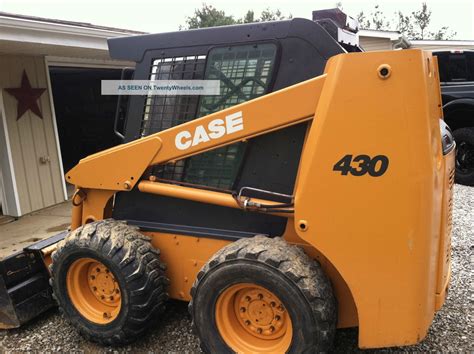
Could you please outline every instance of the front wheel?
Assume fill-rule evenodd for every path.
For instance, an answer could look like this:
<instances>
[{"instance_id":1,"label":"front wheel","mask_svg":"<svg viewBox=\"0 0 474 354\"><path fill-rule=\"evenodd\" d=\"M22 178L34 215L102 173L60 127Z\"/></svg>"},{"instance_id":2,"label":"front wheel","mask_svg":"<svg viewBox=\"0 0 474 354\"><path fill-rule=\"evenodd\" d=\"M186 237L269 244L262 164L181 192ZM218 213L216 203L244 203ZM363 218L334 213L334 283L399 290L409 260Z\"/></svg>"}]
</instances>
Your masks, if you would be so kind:
<instances>
[{"instance_id":1,"label":"front wheel","mask_svg":"<svg viewBox=\"0 0 474 354\"><path fill-rule=\"evenodd\" d=\"M453 134L456 144L456 170L455 179L457 183L470 186L474 186L474 127L467 127L454 130Z\"/></svg>"},{"instance_id":2,"label":"front wheel","mask_svg":"<svg viewBox=\"0 0 474 354\"><path fill-rule=\"evenodd\" d=\"M261 353L308 352L316 352L327 351L331 346L335 332L337 315L336 304L330 283L317 262L309 258L300 248L290 245L280 238L268 238L264 236L257 236L252 238L239 240L223 248L207 263L199 273L191 291L192 297L189 308L193 321L193 326L201 341L201 347L206 352L214 353L235 352L242 353L257 352Z\"/></svg>"},{"instance_id":3,"label":"front wheel","mask_svg":"<svg viewBox=\"0 0 474 354\"><path fill-rule=\"evenodd\" d=\"M66 319L86 338L106 345L119 345L131 342L139 338L155 321L163 310L167 295L166 289L168 282L164 274L165 266L159 261L159 251L153 248L149 239L134 228L124 223L109 219L85 225L73 231L58 245L58 249L52 254L53 262L51 266L51 283L54 295Z\"/></svg>"}]
</instances>

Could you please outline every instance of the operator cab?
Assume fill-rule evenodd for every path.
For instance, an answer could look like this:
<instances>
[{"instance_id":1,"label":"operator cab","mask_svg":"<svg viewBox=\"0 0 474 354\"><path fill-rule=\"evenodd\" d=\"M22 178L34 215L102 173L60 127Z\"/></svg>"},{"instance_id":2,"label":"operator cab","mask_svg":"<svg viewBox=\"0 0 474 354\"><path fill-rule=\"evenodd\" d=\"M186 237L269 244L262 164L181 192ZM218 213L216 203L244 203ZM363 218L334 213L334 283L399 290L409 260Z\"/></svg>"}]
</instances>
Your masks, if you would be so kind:
<instances>
[{"instance_id":1,"label":"operator cab","mask_svg":"<svg viewBox=\"0 0 474 354\"><path fill-rule=\"evenodd\" d=\"M322 74L328 58L349 51L361 51L358 45L357 23L338 9L313 12L313 21L297 18L292 20L219 27L168 33L109 39L110 55L115 59L137 62L133 76L135 80L220 80L220 95L214 96L129 96L128 106L122 101L118 106L121 112L116 125L123 127L118 133L126 143L301 82ZM291 201L302 148L308 124L304 123L168 164L153 167L146 173L164 182L237 193L245 186L270 192L251 192L251 196L283 202ZM113 217L156 231L171 231L198 235L203 232L233 239L254 235L258 233L276 236L284 234L287 218L257 213L245 213L239 210L132 191L116 195Z\"/></svg>"}]
</instances>

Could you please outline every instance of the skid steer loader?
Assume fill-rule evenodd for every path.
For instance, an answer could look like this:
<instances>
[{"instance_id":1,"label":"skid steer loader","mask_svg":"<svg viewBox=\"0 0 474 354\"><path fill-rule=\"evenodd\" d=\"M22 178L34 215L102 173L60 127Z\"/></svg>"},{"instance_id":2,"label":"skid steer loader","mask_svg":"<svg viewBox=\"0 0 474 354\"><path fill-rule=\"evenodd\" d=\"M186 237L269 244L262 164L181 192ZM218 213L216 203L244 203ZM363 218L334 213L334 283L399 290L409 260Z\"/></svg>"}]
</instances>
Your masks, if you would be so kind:
<instances>
[{"instance_id":1,"label":"skid steer loader","mask_svg":"<svg viewBox=\"0 0 474 354\"><path fill-rule=\"evenodd\" d=\"M112 58L136 61L134 79L220 79L221 96L130 96L124 120L119 117L116 126L125 143L83 159L65 177L75 187L70 232L32 246L2 265L1 320L4 326L18 326L50 305L48 277L56 300L68 320L87 338L110 346L134 341L159 318L168 298L188 301L193 327L205 352L312 352L329 350L337 328L359 326L359 347L368 348L415 344L424 338L437 310L444 304L450 276L450 247L454 143L442 115L436 58L420 50L360 53L348 19L326 13L320 22L299 19L114 39L108 40ZM13 296L22 289L23 303Z\"/></svg>"}]
</instances>

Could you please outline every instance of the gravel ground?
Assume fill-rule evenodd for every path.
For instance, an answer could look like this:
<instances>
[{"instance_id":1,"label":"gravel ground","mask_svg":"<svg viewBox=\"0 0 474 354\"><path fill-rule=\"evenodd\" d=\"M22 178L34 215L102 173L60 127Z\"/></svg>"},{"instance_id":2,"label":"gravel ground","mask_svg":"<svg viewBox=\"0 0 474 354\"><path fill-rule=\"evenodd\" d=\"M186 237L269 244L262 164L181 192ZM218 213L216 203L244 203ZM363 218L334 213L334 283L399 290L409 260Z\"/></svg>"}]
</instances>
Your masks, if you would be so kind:
<instances>
[{"instance_id":1,"label":"gravel ground","mask_svg":"<svg viewBox=\"0 0 474 354\"><path fill-rule=\"evenodd\" d=\"M468 352L474 350L474 333L472 317L472 304L474 299L471 287L472 270L471 265L473 245L472 238L474 227L474 188L455 185L454 223L452 247L452 258L453 266L451 283L447 300L441 311L438 312L425 340L418 345L402 348L390 348L383 351L413 351ZM19 329L0 331L0 351L18 350L65 351L112 351L113 349L97 345L84 340L62 317L56 308L38 319ZM199 352L199 341L192 333L185 303L170 301L169 305L162 321L146 336L138 342L119 349L123 351L143 352L147 351L168 352ZM348 329L337 331L335 346L335 352L357 351L357 329Z\"/></svg>"}]
</instances>

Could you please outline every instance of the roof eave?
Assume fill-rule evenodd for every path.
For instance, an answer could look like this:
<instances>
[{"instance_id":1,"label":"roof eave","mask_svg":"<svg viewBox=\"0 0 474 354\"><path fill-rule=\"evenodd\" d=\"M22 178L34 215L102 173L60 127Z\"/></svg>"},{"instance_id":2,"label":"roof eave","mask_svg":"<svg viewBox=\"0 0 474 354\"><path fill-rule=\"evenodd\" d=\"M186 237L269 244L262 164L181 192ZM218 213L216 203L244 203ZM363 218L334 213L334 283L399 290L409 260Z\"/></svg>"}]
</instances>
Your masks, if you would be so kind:
<instances>
[{"instance_id":1,"label":"roof eave","mask_svg":"<svg viewBox=\"0 0 474 354\"><path fill-rule=\"evenodd\" d=\"M26 19L11 18L7 16L0 16L0 41L7 41L26 44L33 43L38 43L43 45L67 47L94 49L103 52L108 52L107 38L122 37L137 34L98 28L90 28L57 23L51 23Z\"/></svg>"},{"instance_id":2,"label":"roof eave","mask_svg":"<svg viewBox=\"0 0 474 354\"><path fill-rule=\"evenodd\" d=\"M0 28L10 28L55 33L87 36L103 38L107 38L137 34L137 32L132 31L128 32L124 30L122 31L109 29L88 27L76 26L67 24L55 23L51 23L26 19L13 18L0 15Z\"/></svg>"},{"instance_id":3,"label":"roof eave","mask_svg":"<svg viewBox=\"0 0 474 354\"><path fill-rule=\"evenodd\" d=\"M403 37L401 33L397 31L383 31L367 29L362 29L358 31L359 36L365 37L384 38L392 40L397 40L401 37Z\"/></svg>"}]
</instances>

